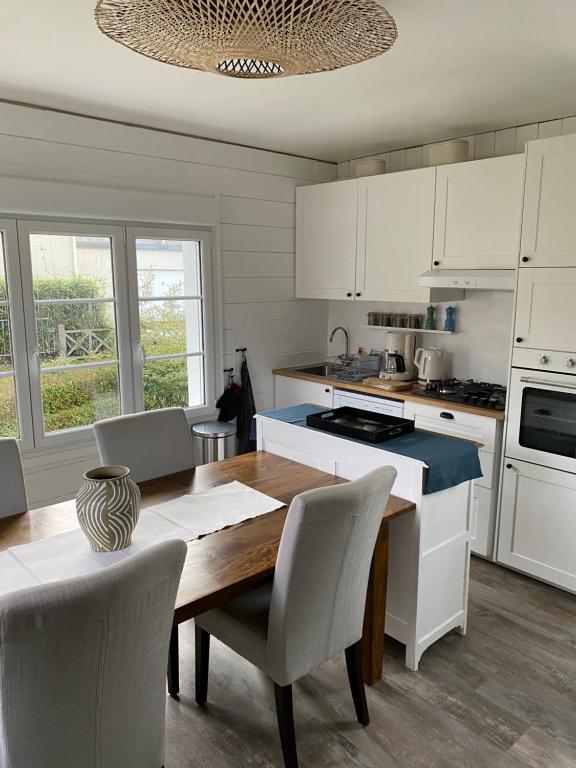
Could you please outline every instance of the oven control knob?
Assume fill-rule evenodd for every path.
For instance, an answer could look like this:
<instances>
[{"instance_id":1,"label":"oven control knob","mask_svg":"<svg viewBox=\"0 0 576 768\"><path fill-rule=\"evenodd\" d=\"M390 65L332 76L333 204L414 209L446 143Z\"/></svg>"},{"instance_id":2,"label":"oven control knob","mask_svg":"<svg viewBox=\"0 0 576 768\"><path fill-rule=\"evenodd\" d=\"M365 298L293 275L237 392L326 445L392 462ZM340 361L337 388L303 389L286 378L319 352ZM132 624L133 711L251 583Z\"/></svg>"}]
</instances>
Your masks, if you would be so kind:
<instances>
[{"instance_id":1,"label":"oven control knob","mask_svg":"<svg viewBox=\"0 0 576 768\"><path fill-rule=\"evenodd\" d=\"M567 367L570 368L575 368L576 366L576 359L572 358L569 358L566 363Z\"/></svg>"},{"instance_id":2,"label":"oven control knob","mask_svg":"<svg viewBox=\"0 0 576 768\"><path fill-rule=\"evenodd\" d=\"M546 365L550 363L550 358L546 355L542 355L540 358L539 363L542 365Z\"/></svg>"}]
</instances>

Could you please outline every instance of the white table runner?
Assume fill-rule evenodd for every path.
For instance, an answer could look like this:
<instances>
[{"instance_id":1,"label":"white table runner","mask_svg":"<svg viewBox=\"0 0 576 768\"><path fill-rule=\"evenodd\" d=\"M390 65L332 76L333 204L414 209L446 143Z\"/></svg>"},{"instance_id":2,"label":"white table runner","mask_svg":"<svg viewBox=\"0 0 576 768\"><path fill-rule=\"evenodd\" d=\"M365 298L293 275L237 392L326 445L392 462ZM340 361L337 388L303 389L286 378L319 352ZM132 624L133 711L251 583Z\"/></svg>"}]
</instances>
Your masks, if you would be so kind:
<instances>
[{"instance_id":1,"label":"white table runner","mask_svg":"<svg viewBox=\"0 0 576 768\"><path fill-rule=\"evenodd\" d=\"M283 506L282 502L235 481L200 493L188 494L160 504L143 508L129 547L116 552L100 553L92 551L85 536L80 529L56 535L28 544L13 547L0 555L0 595L22 588L87 574L121 561L155 543L174 538L189 541L238 523L273 511Z\"/></svg>"}]
</instances>

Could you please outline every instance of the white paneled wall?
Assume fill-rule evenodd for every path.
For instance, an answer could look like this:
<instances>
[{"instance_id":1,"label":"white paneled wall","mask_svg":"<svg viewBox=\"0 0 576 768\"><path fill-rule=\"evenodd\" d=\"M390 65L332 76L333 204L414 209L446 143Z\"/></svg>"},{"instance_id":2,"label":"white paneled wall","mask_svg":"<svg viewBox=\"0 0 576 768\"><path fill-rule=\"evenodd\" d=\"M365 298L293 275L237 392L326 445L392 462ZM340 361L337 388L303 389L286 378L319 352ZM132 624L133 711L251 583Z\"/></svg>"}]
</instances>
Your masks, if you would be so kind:
<instances>
[{"instance_id":1,"label":"white paneled wall","mask_svg":"<svg viewBox=\"0 0 576 768\"><path fill-rule=\"evenodd\" d=\"M533 124L514 127L474 135L450 138L466 139L469 143L469 160L481 159L524 152L526 142L534 139L551 137L569 133L576 133L576 117L567 117L562 119L556 119ZM434 145L430 144L416 147L404 148L371 156L367 158L356 158L338 164L338 179L345 179L354 176L354 166L360 160L380 158L386 160L386 172L393 172L423 167L426 148Z\"/></svg>"},{"instance_id":2,"label":"white paneled wall","mask_svg":"<svg viewBox=\"0 0 576 768\"><path fill-rule=\"evenodd\" d=\"M137 205L147 191L177 194L178 202L193 211L206 209L197 201L215 198L219 201L223 355L218 367L239 367L235 347L246 347L257 404L262 410L273 406L272 368L314 362L325 357L327 333L327 302L294 300L295 188L300 185L333 180L336 176L336 165L289 156L14 105L0 104L0 179L10 183L0 184L0 213L12 213L31 196L23 193L15 200L25 178L28 190L40 194L43 180L68 182L112 190L129 190ZM97 461L93 442L56 452L28 451L24 459L30 502L35 505L73 496L80 484L81 472ZM200 213L197 224L218 224L203 220Z\"/></svg>"}]
</instances>

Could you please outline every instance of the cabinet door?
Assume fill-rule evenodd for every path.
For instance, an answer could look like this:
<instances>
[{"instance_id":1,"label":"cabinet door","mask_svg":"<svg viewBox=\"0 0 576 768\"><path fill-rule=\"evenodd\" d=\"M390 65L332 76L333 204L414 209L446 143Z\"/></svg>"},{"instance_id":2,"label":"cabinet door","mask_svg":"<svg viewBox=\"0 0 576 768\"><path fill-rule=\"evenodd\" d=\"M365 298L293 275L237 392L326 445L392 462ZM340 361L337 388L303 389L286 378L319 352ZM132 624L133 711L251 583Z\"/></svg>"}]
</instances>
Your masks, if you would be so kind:
<instances>
[{"instance_id":1,"label":"cabinet door","mask_svg":"<svg viewBox=\"0 0 576 768\"><path fill-rule=\"evenodd\" d=\"M576 220L574 203L576 199L576 135L567 135L544 140L529 142L527 152L526 178L521 249L521 265L542 267L551 266L576 266Z\"/></svg>"},{"instance_id":2,"label":"cabinet door","mask_svg":"<svg viewBox=\"0 0 576 768\"><path fill-rule=\"evenodd\" d=\"M357 198L358 180L351 180L298 188L296 196L296 296L303 298L344 299L353 300L355 288L355 274L357 227Z\"/></svg>"},{"instance_id":3,"label":"cabinet door","mask_svg":"<svg viewBox=\"0 0 576 768\"><path fill-rule=\"evenodd\" d=\"M357 260L356 271L356 297L361 300L418 302L427 300L428 290L418 288L417 279L420 274L430 268L433 238L435 186L436 168L426 168L417 170L372 177L359 181L358 205L359 215Z\"/></svg>"},{"instance_id":4,"label":"cabinet door","mask_svg":"<svg viewBox=\"0 0 576 768\"><path fill-rule=\"evenodd\" d=\"M576 349L576 268L544 268L538 269L526 268L519 271L514 342L514 346L547 350L570 351Z\"/></svg>"},{"instance_id":5,"label":"cabinet door","mask_svg":"<svg viewBox=\"0 0 576 768\"><path fill-rule=\"evenodd\" d=\"M522 208L524 165L524 154L495 158L437 167L436 205L433 261L435 266L441 269L490 269L515 268L518 261Z\"/></svg>"},{"instance_id":6,"label":"cabinet door","mask_svg":"<svg viewBox=\"0 0 576 768\"><path fill-rule=\"evenodd\" d=\"M333 387L327 384L319 383L282 376L275 376L275 408L283 408L303 404L311 404L331 408L333 404Z\"/></svg>"},{"instance_id":7,"label":"cabinet door","mask_svg":"<svg viewBox=\"0 0 576 768\"><path fill-rule=\"evenodd\" d=\"M576 560L574 544L576 540L576 475L514 460L505 463L502 493L499 532L498 557L499 562L555 584L569 590L576 591Z\"/></svg>"}]
</instances>

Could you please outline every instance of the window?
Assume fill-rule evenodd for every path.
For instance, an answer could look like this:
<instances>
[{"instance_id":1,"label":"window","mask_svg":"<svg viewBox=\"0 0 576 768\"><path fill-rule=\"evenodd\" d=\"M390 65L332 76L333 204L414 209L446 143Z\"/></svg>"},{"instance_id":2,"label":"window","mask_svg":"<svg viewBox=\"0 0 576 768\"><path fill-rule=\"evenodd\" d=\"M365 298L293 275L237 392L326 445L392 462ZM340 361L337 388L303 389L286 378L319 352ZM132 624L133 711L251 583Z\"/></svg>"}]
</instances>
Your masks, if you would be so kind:
<instances>
[{"instance_id":1,"label":"window","mask_svg":"<svg viewBox=\"0 0 576 768\"><path fill-rule=\"evenodd\" d=\"M205 408L213 398L212 309L208 234L204 232L158 228L140 229L101 225L52 222L18 221L18 245L11 248L11 263L19 262L17 287L7 279L3 239L0 243L0 435L18 435L28 416L16 408L19 401L31 403L29 432L37 445L83 437L86 429L96 420L145 409L150 410L174 405L189 408ZM27 351L24 376L17 376L12 354L15 346ZM14 324L15 294L23 296L22 320ZM23 326L19 345L14 344L13 325Z\"/></svg>"}]
</instances>

